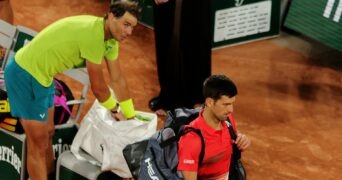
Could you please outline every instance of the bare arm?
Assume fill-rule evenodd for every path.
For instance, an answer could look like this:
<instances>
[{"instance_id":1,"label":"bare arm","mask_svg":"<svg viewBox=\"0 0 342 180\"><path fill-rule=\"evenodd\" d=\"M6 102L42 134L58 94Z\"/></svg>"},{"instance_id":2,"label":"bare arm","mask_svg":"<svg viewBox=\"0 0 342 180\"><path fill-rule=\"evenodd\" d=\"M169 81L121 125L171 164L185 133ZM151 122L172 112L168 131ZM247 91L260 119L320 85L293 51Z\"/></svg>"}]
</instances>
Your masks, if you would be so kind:
<instances>
[{"instance_id":1,"label":"bare arm","mask_svg":"<svg viewBox=\"0 0 342 180\"><path fill-rule=\"evenodd\" d=\"M130 98L130 96L127 85L126 80L121 71L119 60L113 61L109 61L105 60L106 63L110 78L110 86L114 91L116 96L120 102L126 100Z\"/></svg>"},{"instance_id":2,"label":"bare arm","mask_svg":"<svg viewBox=\"0 0 342 180\"><path fill-rule=\"evenodd\" d=\"M101 102L102 102L106 101L109 97L111 95L109 90L108 87L105 82L104 77L102 70L102 65L100 64L94 64L87 60L86 63L86 65L88 73L91 86L91 89L95 97Z\"/></svg>"},{"instance_id":3,"label":"bare arm","mask_svg":"<svg viewBox=\"0 0 342 180\"><path fill-rule=\"evenodd\" d=\"M181 171L184 178L184 180L197 180L197 172L189 171Z\"/></svg>"},{"instance_id":4,"label":"bare arm","mask_svg":"<svg viewBox=\"0 0 342 180\"><path fill-rule=\"evenodd\" d=\"M100 64L96 64L92 63L89 61L87 61L87 68L91 86L91 88L95 97L102 103L106 101L110 98L111 94L110 90L105 81L102 69L102 65ZM122 102L121 101L129 99L129 94L127 88L125 79L121 76L121 72L119 67L117 63L105 61L110 75L110 86L114 91L118 101ZM123 120L127 118L120 112L121 113L117 113L111 115L118 120ZM113 111L111 112L116 111L117 106L110 110Z\"/></svg>"}]
</instances>

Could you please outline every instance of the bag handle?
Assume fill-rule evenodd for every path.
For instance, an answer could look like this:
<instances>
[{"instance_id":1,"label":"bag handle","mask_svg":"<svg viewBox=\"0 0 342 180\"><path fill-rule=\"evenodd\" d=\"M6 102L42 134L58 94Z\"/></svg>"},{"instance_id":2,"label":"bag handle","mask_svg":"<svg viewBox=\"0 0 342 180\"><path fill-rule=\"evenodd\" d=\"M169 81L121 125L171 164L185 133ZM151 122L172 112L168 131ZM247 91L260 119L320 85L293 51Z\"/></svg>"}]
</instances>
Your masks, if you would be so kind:
<instances>
[{"instance_id":1,"label":"bag handle","mask_svg":"<svg viewBox=\"0 0 342 180\"><path fill-rule=\"evenodd\" d=\"M160 142L160 146L163 148L167 146L176 141L180 141L179 140L181 136L186 134L190 132L194 132L200 137L201 143L201 150L199 156L199 162L198 166L200 166L201 165L204 158L205 148L205 144L203 136L200 129L195 128L188 126L182 126L179 130L176 135L164 141Z\"/></svg>"},{"instance_id":2,"label":"bag handle","mask_svg":"<svg viewBox=\"0 0 342 180\"><path fill-rule=\"evenodd\" d=\"M65 90L64 92L64 87L61 85L59 81L55 79L55 82L54 80L56 87L57 85L57 88L61 90L61 95L60 97L55 95L54 98L54 104L62 106L70 115L71 113L71 112L67 104L67 100Z\"/></svg>"},{"instance_id":3,"label":"bag handle","mask_svg":"<svg viewBox=\"0 0 342 180\"><path fill-rule=\"evenodd\" d=\"M227 119L225 122L229 130L230 135L232 140L234 140L235 141L237 137L237 136L234 129L233 128L232 124L228 116ZM238 148L236 144L233 144L232 148L233 150L232 156L232 160L235 159L233 160L237 160L241 158L241 152Z\"/></svg>"},{"instance_id":4,"label":"bag handle","mask_svg":"<svg viewBox=\"0 0 342 180\"><path fill-rule=\"evenodd\" d=\"M233 128L232 124L228 116L226 122L225 120L227 127L228 127L231 138L231 139L235 141L237 137L237 136L234 129Z\"/></svg>"},{"instance_id":5,"label":"bag handle","mask_svg":"<svg viewBox=\"0 0 342 180\"><path fill-rule=\"evenodd\" d=\"M203 136L200 129L198 129L191 127L188 126L184 128L184 134L188 133L189 132L194 132L200 137L201 141L201 149L199 157L198 169L202 163L204 158L205 148L205 144Z\"/></svg>"}]
</instances>

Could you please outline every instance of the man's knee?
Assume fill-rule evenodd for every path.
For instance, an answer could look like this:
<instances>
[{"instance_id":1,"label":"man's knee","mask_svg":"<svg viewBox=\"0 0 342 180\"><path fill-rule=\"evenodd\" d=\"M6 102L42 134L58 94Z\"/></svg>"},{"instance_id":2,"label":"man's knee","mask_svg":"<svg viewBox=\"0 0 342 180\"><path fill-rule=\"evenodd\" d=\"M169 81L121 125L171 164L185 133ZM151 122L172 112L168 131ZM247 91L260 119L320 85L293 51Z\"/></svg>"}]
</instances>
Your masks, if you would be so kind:
<instances>
[{"instance_id":1,"label":"man's knee","mask_svg":"<svg viewBox=\"0 0 342 180\"><path fill-rule=\"evenodd\" d=\"M48 126L48 135L50 139L52 138L55 133L55 128L53 124L52 126Z\"/></svg>"},{"instance_id":2,"label":"man's knee","mask_svg":"<svg viewBox=\"0 0 342 180\"><path fill-rule=\"evenodd\" d=\"M38 138L34 139L27 137L28 147L28 151L31 152L35 152L32 154L37 154L38 152L39 156L44 156L44 158L48 147L47 135L46 138Z\"/></svg>"},{"instance_id":3,"label":"man's knee","mask_svg":"<svg viewBox=\"0 0 342 180\"><path fill-rule=\"evenodd\" d=\"M22 125L23 125L28 143L29 147L39 151L42 150L44 151L47 147L47 146L49 139L49 128L45 126L47 125L45 124L41 124L41 122L39 122L32 120L21 120Z\"/></svg>"}]
</instances>

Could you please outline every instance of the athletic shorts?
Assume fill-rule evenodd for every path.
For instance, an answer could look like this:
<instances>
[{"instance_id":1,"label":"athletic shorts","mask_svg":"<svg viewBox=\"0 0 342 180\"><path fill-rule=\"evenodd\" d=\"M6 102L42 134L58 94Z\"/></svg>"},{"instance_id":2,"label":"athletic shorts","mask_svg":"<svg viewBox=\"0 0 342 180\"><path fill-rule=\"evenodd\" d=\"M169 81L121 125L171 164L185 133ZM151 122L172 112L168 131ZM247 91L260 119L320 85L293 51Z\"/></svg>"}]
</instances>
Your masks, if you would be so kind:
<instances>
[{"instance_id":1,"label":"athletic shorts","mask_svg":"<svg viewBox=\"0 0 342 180\"><path fill-rule=\"evenodd\" d=\"M48 117L48 109L53 106L54 100L54 82L48 87L42 86L34 77L18 65L13 57L7 64L5 68L5 84L9 102L10 104L10 111L12 116L25 119L43 121L47 121Z\"/></svg>"}]
</instances>

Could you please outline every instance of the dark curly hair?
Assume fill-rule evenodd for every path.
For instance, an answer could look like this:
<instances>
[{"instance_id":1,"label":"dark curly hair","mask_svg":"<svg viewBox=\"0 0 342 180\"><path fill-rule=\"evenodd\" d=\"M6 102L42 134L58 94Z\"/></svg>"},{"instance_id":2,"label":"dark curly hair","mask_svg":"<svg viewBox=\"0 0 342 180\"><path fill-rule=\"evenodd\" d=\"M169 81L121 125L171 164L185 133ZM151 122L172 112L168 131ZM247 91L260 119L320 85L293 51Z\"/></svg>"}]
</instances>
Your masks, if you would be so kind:
<instances>
[{"instance_id":1,"label":"dark curly hair","mask_svg":"<svg viewBox=\"0 0 342 180\"><path fill-rule=\"evenodd\" d=\"M238 92L237 89L237 88L233 81L226 76L224 75L212 75L205 80L203 86L203 94L204 98L211 98L215 100L215 101L221 98L221 96L225 96L232 97L236 96Z\"/></svg>"},{"instance_id":2,"label":"dark curly hair","mask_svg":"<svg viewBox=\"0 0 342 180\"><path fill-rule=\"evenodd\" d=\"M140 15L141 9L139 5L137 0L115 0L111 5L109 11L109 13L111 13L116 17L121 17L126 13L124 12L128 12L138 19ZM108 17L108 13L105 17L106 18Z\"/></svg>"}]
</instances>

